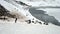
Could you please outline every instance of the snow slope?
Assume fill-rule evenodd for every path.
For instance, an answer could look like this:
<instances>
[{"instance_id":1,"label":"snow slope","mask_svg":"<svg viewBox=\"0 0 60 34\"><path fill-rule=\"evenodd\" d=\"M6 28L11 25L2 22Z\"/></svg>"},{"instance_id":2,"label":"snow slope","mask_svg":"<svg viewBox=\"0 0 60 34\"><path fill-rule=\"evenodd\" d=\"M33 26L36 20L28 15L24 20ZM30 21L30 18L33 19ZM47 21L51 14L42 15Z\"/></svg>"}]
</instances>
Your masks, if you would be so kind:
<instances>
[{"instance_id":1,"label":"snow slope","mask_svg":"<svg viewBox=\"0 0 60 34\"><path fill-rule=\"evenodd\" d=\"M37 23L37 24L33 24L32 22L31 24L28 24L24 22L17 21L17 23L14 23L14 20L12 20L8 22L8 21L3 21L3 20L0 20L0 34L60 34L60 27L52 24L49 24L49 25L42 25ZM41 10L44 10L47 11L47 12L49 15L55 16L57 19L60 20L60 16L59 15L60 14L59 10L60 11L60 9L53 9L53 12L52 9L41 9ZM6 6L6 4L4 4L5 1L3 2L3 0L0 0L0 3L2 3L2 5L4 5L7 9L11 11L13 10L16 10L14 8L12 8L12 6L16 8L19 10L19 8L15 7L16 5L14 6L11 4ZM40 6L38 5L39 3L37 4L37 1L35 5L33 5L34 4L33 2L30 4L29 5L33 5L33 6L36 6L36 4L37 4L37 6ZM28 4L28 2L27 1L25 2L25 1L23 1L24 2ZM11 7L11 8L8 9L8 7ZM18 7L21 6L19 5ZM21 10L24 11L24 10ZM13 9L11 10L11 9ZM21 1L22 1L22 0ZM42 1L43 2L43 1ZM45 2L44 2L45 3ZM9 3L8 3L9 4ZM48 5L48 4L47 5ZM58 4L59 5L59 4ZM20 7L21 8L21 7ZM19 13L19 12L18 12ZM23 12L24 13L24 12Z\"/></svg>"},{"instance_id":2,"label":"snow slope","mask_svg":"<svg viewBox=\"0 0 60 34\"><path fill-rule=\"evenodd\" d=\"M15 0L17 1L21 1L29 5L36 6L36 7L41 6L60 6L60 1L58 0Z\"/></svg>"},{"instance_id":3,"label":"snow slope","mask_svg":"<svg viewBox=\"0 0 60 34\"><path fill-rule=\"evenodd\" d=\"M10 24L4 23L6 24L0 23L0 34L60 34L60 27L50 24L51 25L46 25L34 24L26 24L16 23Z\"/></svg>"},{"instance_id":4,"label":"snow slope","mask_svg":"<svg viewBox=\"0 0 60 34\"><path fill-rule=\"evenodd\" d=\"M13 12L17 13L22 16L28 18L25 20L31 19L31 21L34 17L35 20L39 20L37 19L29 13L29 10L28 12L29 8L27 7L29 6L25 7L27 6L22 6L14 1L12 0L0 0L0 4L3 6L13 14ZM28 8L28 9L27 9L25 8ZM29 16L26 16L27 15ZM20 16L19 15L19 17L20 17Z\"/></svg>"}]
</instances>

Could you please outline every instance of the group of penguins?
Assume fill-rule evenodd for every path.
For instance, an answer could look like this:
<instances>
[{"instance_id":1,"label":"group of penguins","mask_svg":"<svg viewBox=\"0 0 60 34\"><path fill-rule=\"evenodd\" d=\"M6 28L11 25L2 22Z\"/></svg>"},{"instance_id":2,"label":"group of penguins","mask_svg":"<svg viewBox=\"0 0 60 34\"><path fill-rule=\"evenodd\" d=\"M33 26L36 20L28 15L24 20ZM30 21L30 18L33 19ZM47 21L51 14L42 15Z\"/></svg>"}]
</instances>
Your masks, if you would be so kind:
<instances>
[{"instance_id":1,"label":"group of penguins","mask_svg":"<svg viewBox=\"0 0 60 34\"><path fill-rule=\"evenodd\" d=\"M8 18L5 18L5 16L12 18L15 18L15 24L17 20L17 19L15 15L10 14L8 10L6 9L0 4L0 16L0 20L8 20ZM30 20L29 20L24 21L29 23L27 24L34 23L34 21ZM1 16L4 16L3 19ZM41 22L38 23L43 24Z\"/></svg>"},{"instance_id":2,"label":"group of penguins","mask_svg":"<svg viewBox=\"0 0 60 34\"><path fill-rule=\"evenodd\" d=\"M0 4L0 15L0 20L8 20L8 18L5 18L5 17L5 16L10 17L10 18L14 18L15 19L15 23L17 23L18 18L17 20L16 15L13 15L9 13L11 12L6 9ZM48 25L48 22L51 22L52 24L60 26L60 24L55 18L50 16L50 20L48 20L43 24ZM27 24L34 23L34 21L32 20L27 20L25 21L29 23ZM39 18L44 22L44 18L43 21L42 18ZM42 22L37 22L40 24L42 24ZM1 17L2 15L3 17L4 15L4 18L2 18ZM47 16L49 17L48 14ZM47 19L49 19L48 17ZM43 14L43 16L44 16L44 15ZM51 21L51 19L52 19L52 20ZM47 22L47 23L46 24L46 22Z\"/></svg>"},{"instance_id":3,"label":"group of penguins","mask_svg":"<svg viewBox=\"0 0 60 34\"><path fill-rule=\"evenodd\" d=\"M39 12L35 12L38 10L32 9L33 10L32 12L30 8L31 14L35 13L41 14L40 15L37 15L33 14L36 15L34 16L45 23L39 22L37 23L42 24L48 25L48 23L51 23L55 25L60 26L60 22L53 16L47 15L49 14L44 14L44 11L40 10L37 11ZM5 18L1 18L1 16L6 16L12 18L16 19L15 20L15 23L17 23L17 19L18 20L16 16L17 15L13 15L9 13L11 12L6 9L0 4L0 19L3 20L7 20L8 18L3 17ZM24 6L28 6L31 7L31 6L24 3L20 1L14 1L17 3ZM28 24L33 23L35 23L34 19L32 20L28 20L24 21L28 23ZM43 13L41 13L41 12L42 12Z\"/></svg>"}]
</instances>

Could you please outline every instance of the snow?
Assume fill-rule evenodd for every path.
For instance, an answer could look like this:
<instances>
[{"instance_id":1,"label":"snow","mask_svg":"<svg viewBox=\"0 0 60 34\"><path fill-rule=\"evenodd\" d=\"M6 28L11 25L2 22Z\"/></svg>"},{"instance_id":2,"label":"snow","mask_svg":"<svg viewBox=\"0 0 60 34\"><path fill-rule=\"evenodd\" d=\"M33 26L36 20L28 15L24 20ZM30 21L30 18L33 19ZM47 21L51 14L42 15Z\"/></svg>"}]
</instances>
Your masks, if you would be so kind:
<instances>
[{"instance_id":1,"label":"snow","mask_svg":"<svg viewBox=\"0 0 60 34\"><path fill-rule=\"evenodd\" d=\"M6 21L0 20L0 34L60 34L60 27L52 24L47 25L43 25L42 23L42 25L37 23L38 24L36 24L30 23L32 24L28 24L25 22L21 22L19 19L16 24L14 20L16 19L11 20L13 19L10 20L12 21ZM20 9L21 9L21 11L22 14L26 15L26 13L28 13L30 15L27 17L31 17L30 20L32 17L33 16L26 10L24 10L24 8L20 8L24 6L19 7L21 6L19 4L11 3L13 2L9 3L3 0L0 0L0 4L1 4L7 9L12 12L12 11L16 11L17 13L17 10L19 14L20 12L19 13ZM59 4L60 4L59 0L57 0L56 1L52 3L48 1L49 2L45 2L41 0L42 1L38 3L39 2L35 0L33 0L37 2L32 2L25 0L20 0L18 1L23 1L25 3L29 5L36 6L36 7L40 6L40 4L41 2L41 6L48 6L46 5L51 6L51 5L55 6L60 6ZM52 16L56 17L56 20L57 18L60 22L60 15L59 17L60 11L60 9L52 9L54 10L50 9L41 9L47 11L47 15L48 14ZM57 1L58 3L55 2ZM22 11L24 11L23 13ZM25 11L27 11L27 12L25 12ZM14 4L16 5L13 5ZM54 4L55 5L53 5L53 4ZM16 8L16 9L15 10L15 8Z\"/></svg>"},{"instance_id":2,"label":"snow","mask_svg":"<svg viewBox=\"0 0 60 34\"><path fill-rule=\"evenodd\" d=\"M1 23L0 26L0 34L58 34L56 33L60 34L60 27L58 27L54 25L50 24L51 25L46 25L34 24L26 24L16 23L10 24L4 23L6 24Z\"/></svg>"},{"instance_id":3,"label":"snow","mask_svg":"<svg viewBox=\"0 0 60 34\"><path fill-rule=\"evenodd\" d=\"M32 1L26 0L15 0L17 1L21 1L29 5L38 7L39 6L60 6L60 1L58 0L30 0Z\"/></svg>"}]
</instances>

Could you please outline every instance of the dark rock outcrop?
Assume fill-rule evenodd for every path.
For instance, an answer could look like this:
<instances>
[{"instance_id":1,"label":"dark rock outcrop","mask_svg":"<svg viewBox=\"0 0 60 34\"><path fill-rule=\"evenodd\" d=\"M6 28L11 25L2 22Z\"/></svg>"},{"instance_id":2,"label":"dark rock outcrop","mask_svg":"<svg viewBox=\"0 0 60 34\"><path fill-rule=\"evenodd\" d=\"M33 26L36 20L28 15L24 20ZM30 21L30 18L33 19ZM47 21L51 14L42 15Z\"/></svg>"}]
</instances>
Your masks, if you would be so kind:
<instances>
[{"instance_id":1,"label":"dark rock outcrop","mask_svg":"<svg viewBox=\"0 0 60 34\"><path fill-rule=\"evenodd\" d=\"M5 18L6 16L12 18L16 18L17 20L16 15L13 15L9 13L11 12L6 9L0 4L0 14L0 19L3 20L7 20L9 18ZM1 17L1 16L5 16L3 17ZM17 21L16 19L15 22Z\"/></svg>"}]
</instances>

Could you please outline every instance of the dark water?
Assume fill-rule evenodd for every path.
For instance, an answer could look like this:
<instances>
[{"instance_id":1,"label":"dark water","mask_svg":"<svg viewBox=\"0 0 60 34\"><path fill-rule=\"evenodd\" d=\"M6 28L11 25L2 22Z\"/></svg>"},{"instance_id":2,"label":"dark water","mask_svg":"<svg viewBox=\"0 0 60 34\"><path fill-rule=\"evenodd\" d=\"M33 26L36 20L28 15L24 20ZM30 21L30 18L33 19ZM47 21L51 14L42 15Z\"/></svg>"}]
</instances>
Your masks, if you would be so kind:
<instances>
[{"instance_id":1,"label":"dark water","mask_svg":"<svg viewBox=\"0 0 60 34\"><path fill-rule=\"evenodd\" d=\"M30 8L30 10L29 10L32 15L38 19L44 21L46 23L50 23L60 26L60 24L58 20L53 16L46 14L47 11L41 10L37 10L34 8Z\"/></svg>"}]
</instances>

